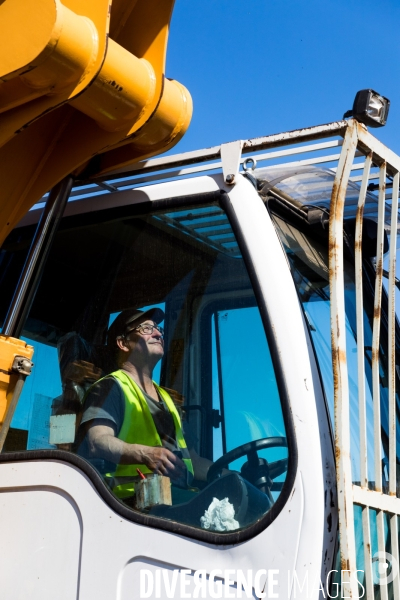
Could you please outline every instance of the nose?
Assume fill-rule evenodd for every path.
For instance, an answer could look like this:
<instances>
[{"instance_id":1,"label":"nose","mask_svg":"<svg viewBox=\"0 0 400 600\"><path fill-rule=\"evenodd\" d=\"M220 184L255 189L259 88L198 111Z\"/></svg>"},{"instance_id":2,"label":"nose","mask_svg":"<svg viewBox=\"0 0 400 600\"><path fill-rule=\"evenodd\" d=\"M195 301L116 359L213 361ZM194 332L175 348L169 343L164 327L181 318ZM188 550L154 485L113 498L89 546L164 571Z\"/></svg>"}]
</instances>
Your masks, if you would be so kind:
<instances>
[{"instance_id":1,"label":"nose","mask_svg":"<svg viewBox=\"0 0 400 600\"><path fill-rule=\"evenodd\" d=\"M152 337L154 337L158 339L163 339L163 337L161 333L158 329L154 328L153 330Z\"/></svg>"}]
</instances>

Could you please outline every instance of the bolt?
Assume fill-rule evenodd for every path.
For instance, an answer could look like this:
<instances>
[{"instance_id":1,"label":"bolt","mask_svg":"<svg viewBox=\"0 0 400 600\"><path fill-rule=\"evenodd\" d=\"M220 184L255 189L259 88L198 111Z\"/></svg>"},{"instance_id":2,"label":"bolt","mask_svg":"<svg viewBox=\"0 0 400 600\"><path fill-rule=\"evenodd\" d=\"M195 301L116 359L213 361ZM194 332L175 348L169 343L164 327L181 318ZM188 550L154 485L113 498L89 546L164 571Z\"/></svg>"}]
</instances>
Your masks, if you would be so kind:
<instances>
[{"instance_id":1,"label":"bolt","mask_svg":"<svg viewBox=\"0 0 400 600\"><path fill-rule=\"evenodd\" d=\"M228 174L226 177L226 183L231 184L233 184L235 179L235 175L233 174Z\"/></svg>"}]
</instances>

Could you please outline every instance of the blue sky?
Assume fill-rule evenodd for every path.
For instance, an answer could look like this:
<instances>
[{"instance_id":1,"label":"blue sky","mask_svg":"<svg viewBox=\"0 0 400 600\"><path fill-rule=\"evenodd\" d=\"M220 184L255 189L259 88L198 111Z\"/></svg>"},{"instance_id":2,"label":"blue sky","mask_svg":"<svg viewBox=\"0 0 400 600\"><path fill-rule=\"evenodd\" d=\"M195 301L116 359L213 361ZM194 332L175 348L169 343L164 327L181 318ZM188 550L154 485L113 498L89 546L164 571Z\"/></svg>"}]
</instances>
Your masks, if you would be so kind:
<instances>
[{"instance_id":1,"label":"blue sky","mask_svg":"<svg viewBox=\"0 0 400 600\"><path fill-rule=\"evenodd\" d=\"M182 141L173 149L173 153L211 146L236 139L245 139L339 120L351 106L357 89L372 88L391 99L389 120L385 128L373 131L376 136L400 154L400 85L399 81L400 45L398 30L400 22L400 2L396 0L285 0L176 0L169 37L166 75L184 84L190 90L194 103L194 112L191 126Z\"/></svg>"}]
</instances>

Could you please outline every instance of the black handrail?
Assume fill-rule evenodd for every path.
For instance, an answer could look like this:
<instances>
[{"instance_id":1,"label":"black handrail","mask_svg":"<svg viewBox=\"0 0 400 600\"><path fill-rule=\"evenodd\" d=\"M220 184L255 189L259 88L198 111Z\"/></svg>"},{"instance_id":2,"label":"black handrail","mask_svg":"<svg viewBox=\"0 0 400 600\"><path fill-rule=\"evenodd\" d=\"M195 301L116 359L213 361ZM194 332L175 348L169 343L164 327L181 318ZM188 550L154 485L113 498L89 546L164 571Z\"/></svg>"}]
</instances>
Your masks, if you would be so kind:
<instances>
[{"instance_id":1,"label":"black handrail","mask_svg":"<svg viewBox=\"0 0 400 600\"><path fill-rule=\"evenodd\" d=\"M7 336L20 337L25 321L33 303L50 250L72 188L74 181L71 176L67 176L52 189L50 193L39 222L26 260L2 328L2 334Z\"/></svg>"}]
</instances>

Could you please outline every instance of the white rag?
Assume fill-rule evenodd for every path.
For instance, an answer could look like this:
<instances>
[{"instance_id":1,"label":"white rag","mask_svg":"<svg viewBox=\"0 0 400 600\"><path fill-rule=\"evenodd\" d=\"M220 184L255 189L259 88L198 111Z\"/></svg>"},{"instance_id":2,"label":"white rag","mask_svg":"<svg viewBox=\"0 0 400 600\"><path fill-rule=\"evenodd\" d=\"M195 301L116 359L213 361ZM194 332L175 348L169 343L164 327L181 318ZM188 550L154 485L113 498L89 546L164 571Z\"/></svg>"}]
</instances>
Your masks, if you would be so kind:
<instances>
[{"instance_id":1,"label":"white rag","mask_svg":"<svg viewBox=\"0 0 400 600\"><path fill-rule=\"evenodd\" d=\"M235 513L234 506L229 501L227 497L222 500L218 500L217 498L213 498L213 500L203 516L200 519L202 528L217 532L231 531L239 528L239 522L234 519Z\"/></svg>"}]
</instances>

